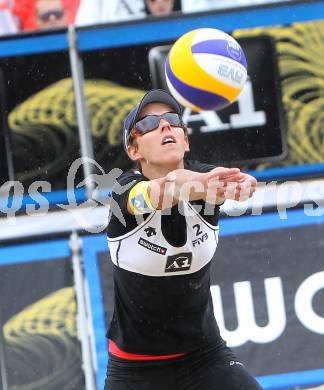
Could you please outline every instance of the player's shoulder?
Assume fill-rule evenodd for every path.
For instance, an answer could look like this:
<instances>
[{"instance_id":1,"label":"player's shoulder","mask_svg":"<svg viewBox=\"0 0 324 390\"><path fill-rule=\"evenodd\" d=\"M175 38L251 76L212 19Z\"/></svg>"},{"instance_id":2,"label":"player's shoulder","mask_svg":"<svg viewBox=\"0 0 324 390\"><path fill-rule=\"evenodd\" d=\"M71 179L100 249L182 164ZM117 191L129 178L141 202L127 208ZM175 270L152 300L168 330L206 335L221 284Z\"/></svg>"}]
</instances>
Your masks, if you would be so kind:
<instances>
[{"instance_id":1,"label":"player's shoulder","mask_svg":"<svg viewBox=\"0 0 324 390\"><path fill-rule=\"evenodd\" d=\"M187 159L186 159L184 164L184 168L192 171L205 173L210 171L216 167L215 165L204 163L197 160Z\"/></svg>"},{"instance_id":2,"label":"player's shoulder","mask_svg":"<svg viewBox=\"0 0 324 390\"><path fill-rule=\"evenodd\" d=\"M124 171L119 177L117 180L120 184L124 184L133 180L137 180L142 178L145 179L145 177L139 170L135 170L131 169L131 170Z\"/></svg>"},{"instance_id":3,"label":"player's shoulder","mask_svg":"<svg viewBox=\"0 0 324 390\"><path fill-rule=\"evenodd\" d=\"M147 180L148 180L140 171L136 170L130 170L123 172L117 179L115 185L113 186L113 190L129 184L130 183L134 183L134 184L140 181Z\"/></svg>"}]
</instances>

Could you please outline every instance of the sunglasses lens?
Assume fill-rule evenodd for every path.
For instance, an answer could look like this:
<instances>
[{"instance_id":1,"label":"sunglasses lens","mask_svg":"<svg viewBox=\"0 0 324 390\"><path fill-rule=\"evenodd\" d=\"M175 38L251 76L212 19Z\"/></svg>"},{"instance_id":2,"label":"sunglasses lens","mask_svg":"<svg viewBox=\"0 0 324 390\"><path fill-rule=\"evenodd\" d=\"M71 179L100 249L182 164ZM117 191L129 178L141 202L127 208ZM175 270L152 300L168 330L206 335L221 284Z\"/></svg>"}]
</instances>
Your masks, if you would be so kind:
<instances>
[{"instance_id":1,"label":"sunglasses lens","mask_svg":"<svg viewBox=\"0 0 324 390\"><path fill-rule=\"evenodd\" d=\"M135 127L139 132L143 134L151 131L157 128L159 125L160 118L157 116L153 115L149 115L147 116L136 123Z\"/></svg>"},{"instance_id":2,"label":"sunglasses lens","mask_svg":"<svg viewBox=\"0 0 324 390\"><path fill-rule=\"evenodd\" d=\"M180 118L178 114L174 113L165 113L163 116L164 119L172 126L182 126L182 123Z\"/></svg>"},{"instance_id":3,"label":"sunglasses lens","mask_svg":"<svg viewBox=\"0 0 324 390\"><path fill-rule=\"evenodd\" d=\"M174 113L164 113L166 114L158 115L149 115L144 118L140 120L135 124L135 128L142 134L155 130L159 125L160 121L162 118L166 120L171 126L182 126L182 123L180 118L178 114Z\"/></svg>"}]
</instances>

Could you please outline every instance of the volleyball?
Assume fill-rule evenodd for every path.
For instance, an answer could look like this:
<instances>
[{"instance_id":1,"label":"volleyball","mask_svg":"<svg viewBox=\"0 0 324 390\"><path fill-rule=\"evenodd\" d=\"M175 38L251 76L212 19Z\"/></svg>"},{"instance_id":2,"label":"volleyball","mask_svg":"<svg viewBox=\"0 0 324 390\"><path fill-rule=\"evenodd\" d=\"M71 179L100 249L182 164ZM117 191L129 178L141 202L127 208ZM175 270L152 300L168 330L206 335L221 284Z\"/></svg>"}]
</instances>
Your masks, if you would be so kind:
<instances>
[{"instance_id":1,"label":"volleyball","mask_svg":"<svg viewBox=\"0 0 324 390\"><path fill-rule=\"evenodd\" d=\"M242 90L247 78L247 63L245 55L239 43L232 37L221 30L209 28L202 28L188 32L180 37L172 46L168 54L165 65L165 72L167 84L170 92L180 104L195 111L210 110L219 110L229 105L235 101Z\"/></svg>"}]
</instances>

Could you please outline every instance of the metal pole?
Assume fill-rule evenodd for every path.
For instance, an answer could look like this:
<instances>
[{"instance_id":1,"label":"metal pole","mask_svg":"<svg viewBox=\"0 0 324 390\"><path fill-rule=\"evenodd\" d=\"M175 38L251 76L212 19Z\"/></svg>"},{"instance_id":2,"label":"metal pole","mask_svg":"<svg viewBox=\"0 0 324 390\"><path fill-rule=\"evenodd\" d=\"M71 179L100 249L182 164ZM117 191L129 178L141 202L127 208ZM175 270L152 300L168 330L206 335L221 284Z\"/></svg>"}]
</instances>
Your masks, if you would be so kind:
<instances>
[{"instance_id":1,"label":"metal pole","mask_svg":"<svg viewBox=\"0 0 324 390\"><path fill-rule=\"evenodd\" d=\"M0 312L0 374L1 380L0 384L2 385L1 389L3 390L7 390L9 389L8 385L7 376L6 364L5 355L5 342L3 334L3 326L1 316L1 310Z\"/></svg>"},{"instance_id":2,"label":"metal pole","mask_svg":"<svg viewBox=\"0 0 324 390\"><path fill-rule=\"evenodd\" d=\"M73 25L68 26L68 36L69 52L71 71L73 83L75 99L78 127L81 150L81 157L83 160L83 168L86 186L87 196L91 199L94 188L94 184L91 179L92 167L89 163L88 159L84 158L94 159L92 138L91 137L90 125L87 108L84 90L84 78L83 65L78 48L76 31Z\"/></svg>"},{"instance_id":3,"label":"metal pole","mask_svg":"<svg viewBox=\"0 0 324 390\"><path fill-rule=\"evenodd\" d=\"M7 162L8 176L9 180L13 181L15 178L13 161L11 143L11 135L8 126L8 114L6 104L5 80L4 74L0 70L0 88L3 90L0 93L0 104L1 106L0 110L2 117L1 119L3 128L4 142Z\"/></svg>"},{"instance_id":4,"label":"metal pole","mask_svg":"<svg viewBox=\"0 0 324 390\"><path fill-rule=\"evenodd\" d=\"M90 331L92 322L87 303L88 303L87 297L85 289L83 266L83 261L81 253L82 241L76 232L73 232L70 237L69 243L72 253L72 260L74 279L74 285L76 294L77 308L77 326L79 339L81 343L82 357L85 380L86 390L96 390L95 371L94 353L92 349L91 336L94 333Z\"/></svg>"}]
</instances>

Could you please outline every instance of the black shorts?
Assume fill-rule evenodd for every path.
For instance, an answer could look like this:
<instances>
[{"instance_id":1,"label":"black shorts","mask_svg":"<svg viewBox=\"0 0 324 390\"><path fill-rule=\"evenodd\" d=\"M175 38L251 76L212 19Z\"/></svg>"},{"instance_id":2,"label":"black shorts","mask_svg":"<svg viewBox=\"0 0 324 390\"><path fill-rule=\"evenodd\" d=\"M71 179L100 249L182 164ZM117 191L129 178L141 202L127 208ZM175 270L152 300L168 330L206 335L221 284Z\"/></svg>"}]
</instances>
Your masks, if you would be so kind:
<instances>
[{"instance_id":1,"label":"black shorts","mask_svg":"<svg viewBox=\"0 0 324 390\"><path fill-rule=\"evenodd\" d=\"M257 382L248 372L243 365L235 356L229 348L225 347L222 350L216 350L211 348L189 353L183 357L155 362L150 361L140 362L130 361L117 358L111 355L108 366L105 390L261 390L262 388Z\"/></svg>"}]
</instances>

